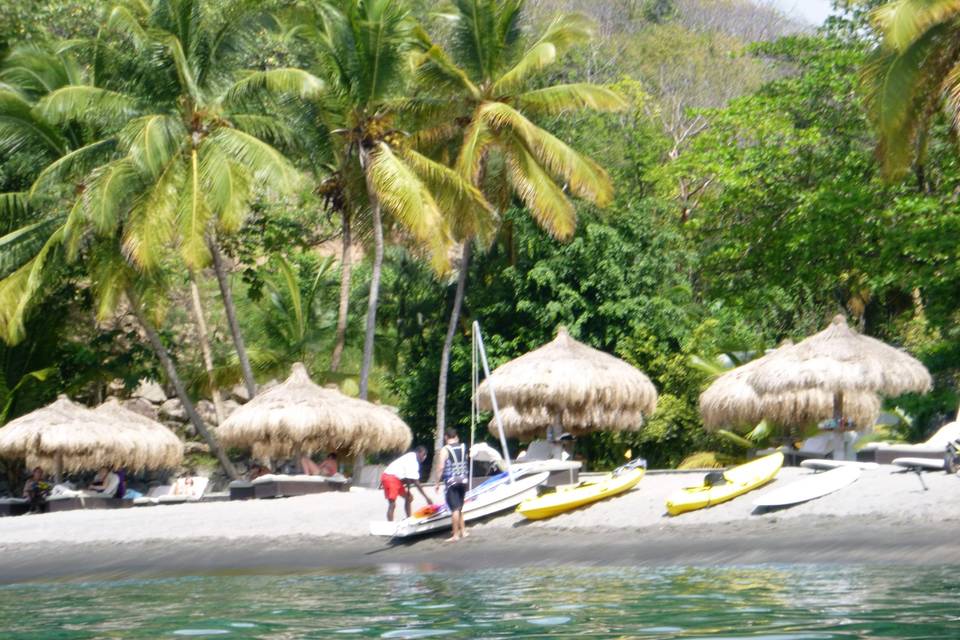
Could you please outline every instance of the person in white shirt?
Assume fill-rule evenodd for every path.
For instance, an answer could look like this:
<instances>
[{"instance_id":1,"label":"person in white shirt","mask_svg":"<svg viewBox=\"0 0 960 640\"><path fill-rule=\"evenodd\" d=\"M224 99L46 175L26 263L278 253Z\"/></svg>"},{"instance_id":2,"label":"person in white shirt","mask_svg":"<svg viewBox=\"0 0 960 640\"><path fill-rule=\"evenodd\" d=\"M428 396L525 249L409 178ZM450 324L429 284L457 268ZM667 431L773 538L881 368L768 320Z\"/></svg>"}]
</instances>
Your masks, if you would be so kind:
<instances>
[{"instance_id":1,"label":"person in white shirt","mask_svg":"<svg viewBox=\"0 0 960 640\"><path fill-rule=\"evenodd\" d=\"M109 497L115 497L119 488L120 479L118 475L106 467L102 467L99 471L93 483L89 484L89 489L97 494Z\"/></svg>"},{"instance_id":2,"label":"person in white shirt","mask_svg":"<svg viewBox=\"0 0 960 640\"><path fill-rule=\"evenodd\" d=\"M431 502L420 483L420 466L427 456L426 447L418 446L413 450L396 459L387 466L381 476L381 483L388 503L387 520L393 521L397 498L403 496L405 500L405 511L407 518L411 517L411 508L413 497L409 489L410 484L416 486L427 502Z\"/></svg>"}]
</instances>

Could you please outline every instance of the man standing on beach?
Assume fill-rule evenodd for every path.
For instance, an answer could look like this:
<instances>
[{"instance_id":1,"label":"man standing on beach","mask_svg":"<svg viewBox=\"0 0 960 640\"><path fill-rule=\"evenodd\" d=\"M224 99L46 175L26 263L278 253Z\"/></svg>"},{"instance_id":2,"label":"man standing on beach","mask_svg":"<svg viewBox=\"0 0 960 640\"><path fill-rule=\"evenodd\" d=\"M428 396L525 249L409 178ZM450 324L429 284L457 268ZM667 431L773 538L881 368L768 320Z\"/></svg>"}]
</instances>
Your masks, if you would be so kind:
<instances>
[{"instance_id":1,"label":"man standing on beach","mask_svg":"<svg viewBox=\"0 0 960 640\"><path fill-rule=\"evenodd\" d=\"M381 475L381 483L388 503L387 520L392 522L395 513L396 499L402 495L405 500L405 509L406 517L411 517L411 508L413 497L409 487L415 485L429 505L431 501L420 483L420 466L427 456L427 452L425 446L418 446L413 450L396 459L388 465Z\"/></svg>"},{"instance_id":2,"label":"man standing on beach","mask_svg":"<svg viewBox=\"0 0 960 640\"><path fill-rule=\"evenodd\" d=\"M437 483L438 492L442 481L445 487L445 497L446 503L451 513L452 535L447 541L456 541L467 536L462 510L469 481L468 460L466 446L460 442L456 429L448 428L445 433L445 445L440 453L439 465L443 471L440 479Z\"/></svg>"}]
</instances>

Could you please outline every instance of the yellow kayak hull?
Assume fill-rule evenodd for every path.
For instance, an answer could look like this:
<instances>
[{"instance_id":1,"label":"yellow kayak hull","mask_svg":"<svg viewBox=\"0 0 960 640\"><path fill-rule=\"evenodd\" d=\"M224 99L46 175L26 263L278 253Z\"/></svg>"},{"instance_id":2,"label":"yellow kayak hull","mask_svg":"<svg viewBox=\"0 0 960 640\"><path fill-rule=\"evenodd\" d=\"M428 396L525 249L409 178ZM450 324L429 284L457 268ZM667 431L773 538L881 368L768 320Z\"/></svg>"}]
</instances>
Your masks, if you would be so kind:
<instances>
[{"instance_id":1,"label":"yellow kayak hull","mask_svg":"<svg viewBox=\"0 0 960 640\"><path fill-rule=\"evenodd\" d=\"M596 481L585 482L534 498L527 499L518 506L517 512L532 521L551 517L597 501L623 493L634 487L643 477L645 469L639 468L625 471L615 476L611 474Z\"/></svg>"},{"instance_id":2,"label":"yellow kayak hull","mask_svg":"<svg viewBox=\"0 0 960 640\"><path fill-rule=\"evenodd\" d=\"M674 493L667 499L666 507L669 514L674 515L707 507L728 501L763 485L775 477L783 464L784 459L782 452L777 452L725 471L723 475L727 482L726 484L710 486L703 485L685 488Z\"/></svg>"}]
</instances>

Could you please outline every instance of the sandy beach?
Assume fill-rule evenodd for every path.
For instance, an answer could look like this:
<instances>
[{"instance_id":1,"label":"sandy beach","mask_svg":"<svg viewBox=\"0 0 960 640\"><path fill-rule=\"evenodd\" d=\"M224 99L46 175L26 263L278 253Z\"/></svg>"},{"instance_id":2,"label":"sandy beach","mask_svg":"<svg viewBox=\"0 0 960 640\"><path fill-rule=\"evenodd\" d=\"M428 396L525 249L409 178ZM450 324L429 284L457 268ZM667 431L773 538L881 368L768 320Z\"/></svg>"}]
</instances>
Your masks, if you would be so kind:
<instances>
[{"instance_id":1,"label":"sandy beach","mask_svg":"<svg viewBox=\"0 0 960 640\"><path fill-rule=\"evenodd\" d=\"M636 565L641 564L842 563L960 564L960 478L942 473L925 473L926 492L913 474L895 473L893 466L865 471L856 483L839 492L793 508L753 515L753 499L810 472L795 468L784 468L773 483L728 503L674 517L665 516L664 500L673 490L699 483L699 474L650 474L630 493L545 521L529 522L512 512L470 526L471 538L456 544L445 543L438 535L397 544L368 535L370 521L384 518L385 502L380 491L362 489L286 499L206 503L109 510L74 511L0 519L0 581L9 583L37 579L85 578L90 576L232 571L292 571L416 566L449 569L546 564Z\"/></svg>"}]
</instances>

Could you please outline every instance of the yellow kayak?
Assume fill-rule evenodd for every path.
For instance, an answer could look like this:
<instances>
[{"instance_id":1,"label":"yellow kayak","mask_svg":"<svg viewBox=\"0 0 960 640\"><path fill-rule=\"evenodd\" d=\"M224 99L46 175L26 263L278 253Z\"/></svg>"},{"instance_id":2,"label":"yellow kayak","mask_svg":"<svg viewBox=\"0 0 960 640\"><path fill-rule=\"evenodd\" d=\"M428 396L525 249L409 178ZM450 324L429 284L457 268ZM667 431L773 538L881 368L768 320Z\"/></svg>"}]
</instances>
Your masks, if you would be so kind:
<instances>
[{"instance_id":1,"label":"yellow kayak","mask_svg":"<svg viewBox=\"0 0 960 640\"><path fill-rule=\"evenodd\" d=\"M543 519L628 491L640 481L645 473L643 468L627 469L617 474L609 474L595 481L584 482L537 497L524 500L516 510L525 517L532 520Z\"/></svg>"},{"instance_id":2,"label":"yellow kayak","mask_svg":"<svg viewBox=\"0 0 960 640\"><path fill-rule=\"evenodd\" d=\"M717 481L710 484L706 481L701 485L682 489L674 493L667 499L666 506L670 516L707 507L727 501L763 485L771 480L783 465L783 453L777 452L772 454L732 468L718 475Z\"/></svg>"}]
</instances>

